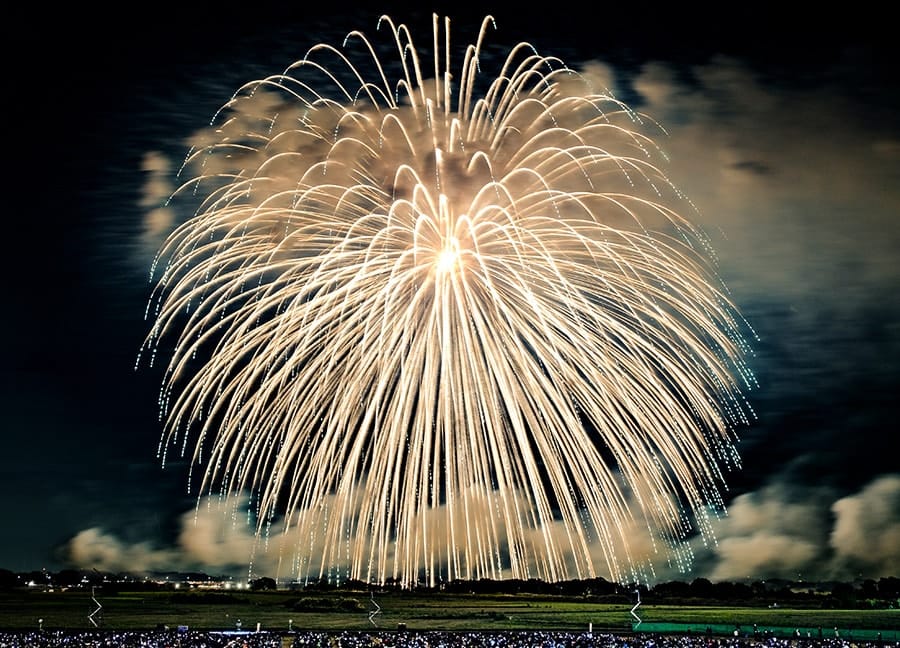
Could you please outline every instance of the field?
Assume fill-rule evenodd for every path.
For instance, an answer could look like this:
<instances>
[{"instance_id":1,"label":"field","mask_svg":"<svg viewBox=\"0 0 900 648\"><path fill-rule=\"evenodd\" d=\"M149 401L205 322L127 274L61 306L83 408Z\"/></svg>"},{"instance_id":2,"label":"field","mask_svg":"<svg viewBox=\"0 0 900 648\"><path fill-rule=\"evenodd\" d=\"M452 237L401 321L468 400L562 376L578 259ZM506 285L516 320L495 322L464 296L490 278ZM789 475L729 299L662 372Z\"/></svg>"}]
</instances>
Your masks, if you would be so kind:
<instances>
[{"instance_id":1,"label":"field","mask_svg":"<svg viewBox=\"0 0 900 648\"><path fill-rule=\"evenodd\" d=\"M235 592L189 591L97 593L95 603L89 591L0 591L0 630L48 629L94 629L89 616L100 604L101 608L93 617L101 629L130 630L185 626L198 630L262 629L271 631L298 630L391 630L403 625L410 630L595 630L630 631L632 627L631 604L603 604L584 599L530 595L486 595L383 593ZM833 610L780 608L641 605L636 611L642 621L637 630L704 631L708 627L717 633L730 633L737 625L746 633L756 624L759 628L804 629L809 632L822 627L832 636L834 627L861 639L882 631L885 639L896 640L900 634L900 610Z\"/></svg>"}]
</instances>

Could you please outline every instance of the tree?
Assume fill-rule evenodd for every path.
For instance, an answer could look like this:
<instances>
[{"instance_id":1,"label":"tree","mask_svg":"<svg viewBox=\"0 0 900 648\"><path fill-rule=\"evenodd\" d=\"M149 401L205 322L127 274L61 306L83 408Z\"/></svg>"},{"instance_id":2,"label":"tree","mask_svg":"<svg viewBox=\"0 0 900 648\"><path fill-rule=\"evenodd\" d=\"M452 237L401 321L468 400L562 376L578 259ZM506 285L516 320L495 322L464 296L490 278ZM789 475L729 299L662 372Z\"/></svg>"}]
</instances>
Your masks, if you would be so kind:
<instances>
[{"instance_id":1,"label":"tree","mask_svg":"<svg viewBox=\"0 0 900 648\"><path fill-rule=\"evenodd\" d=\"M56 573L55 581L59 586L70 587L75 586L80 584L82 579L82 573L73 569L64 569Z\"/></svg>"},{"instance_id":2,"label":"tree","mask_svg":"<svg viewBox=\"0 0 900 648\"><path fill-rule=\"evenodd\" d=\"M900 598L900 578L894 577L884 577L878 580L878 588L879 596L884 599L893 599Z\"/></svg>"},{"instance_id":3,"label":"tree","mask_svg":"<svg viewBox=\"0 0 900 648\"><path fill-rule=\"evenodd\" d=\"M690 594L690 587L686 582L680 581L670 581L657 584L652 589L652 594L656 597L670 601L682 601L688 598Z\"/></svg>"},{"instance_id":4,"label":"tree","mask_svg":"<svg viewBox=\"0 0 900 648\"><path fill-rule=\"evenodd\" d=\"M275 580L269 577L262 577L250 581L250 589L256 591L273 591L277 589L277 584Z\"/></svg>"},{"instance_id":5,"label":"tree","mask_svg":"<svg viewBox=\"0 0 900 648\"><path fill-rule=\"evenodd\" d=\"M713 598L713 585L707 578L697 578L690 584L690 593L694 598L703 599L709 599Z\"/></svg>"},{"instance_id":6,"label":"tree","mask_svg":"<svg viewBox=\"0 0 900 648\"><path fill-rule=\"evenodd\" d=\"M857 598L857 593L852 584L841 582L835 584L831 593L832 597L843 606L851 606L855 605Z\"/></svg>"},{"instance_id":7,"label":"tree","mask_svg":"<svg viewBox=\"0 0 900 648\"><path fill-rule=\"evenodd\" d=\"M716 583L712 586L712 598L724 601L750 601L753 597L753 592L750 586L744 583L737 583L724 581Z\"/></svg>"},{"instance_id":8,"label":"tree","mask_svg":"<svg viewBox=\"0 0 900 648\"><path fill-rule=\"evenodd\" d=\"M14 572L6 569L0 569L0 589L9 589L13 588L19 584L19 579Z\"/></svg>"}]
</instances>

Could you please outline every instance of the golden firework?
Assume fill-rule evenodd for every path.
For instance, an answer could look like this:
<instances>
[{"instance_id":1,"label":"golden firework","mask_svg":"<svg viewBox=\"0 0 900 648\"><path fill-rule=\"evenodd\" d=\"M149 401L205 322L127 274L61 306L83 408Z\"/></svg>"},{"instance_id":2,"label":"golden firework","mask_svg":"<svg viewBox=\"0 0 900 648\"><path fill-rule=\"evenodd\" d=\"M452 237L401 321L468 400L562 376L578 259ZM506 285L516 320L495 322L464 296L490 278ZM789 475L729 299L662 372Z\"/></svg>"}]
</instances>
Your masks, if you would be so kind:
<instances>
[{"instance_id":1,"label":"golden firework","mask_svg":"<svg viewBox=\"0 0 900 648\"><path fill-rule=\"evenodd\" d=\"M737 465L732 431L746 420L742 390L753 380L745 365L745 326L710 267L708 241L678 210L689 205L666 178L646 120L572 70L523 43L511 49L495 77L485 80L481 72L482 42L493 20L485 18L476 42L465 49L457 78L451 74L449 22L434 18L432 67L427 69L405 26L381 19L397 52L396 80L363 33L351 33L342 49L320 44L282 74L247 84L224 106L185 164L195 174L173 198L199 196L199 207L168 239L161 253L147 349L173 340L160 402L167 425L161 448L195 439L194 461L204 469L202 492L252 493L260 533L278 516L296 533L294 567L300 575L331 575L371 582L503 578L638 577L644 567L630 545L635 523L675 547L695 528L708 535L708 508L720 508L721 466Z\"/></svg>"}]
</instances>

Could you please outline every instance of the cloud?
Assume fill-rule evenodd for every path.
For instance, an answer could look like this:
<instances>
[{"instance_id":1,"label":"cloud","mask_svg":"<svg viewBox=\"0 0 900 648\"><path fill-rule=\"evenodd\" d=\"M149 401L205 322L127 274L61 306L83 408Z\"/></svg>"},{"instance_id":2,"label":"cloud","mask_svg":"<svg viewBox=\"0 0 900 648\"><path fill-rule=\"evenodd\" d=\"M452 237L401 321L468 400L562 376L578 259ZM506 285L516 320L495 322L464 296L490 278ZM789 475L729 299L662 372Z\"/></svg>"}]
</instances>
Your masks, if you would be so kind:
<instances>
[{"instance_id":1,"label":"cloud","mask_svg":"<svg viewBox=\"0 0 900 648\"><path fill-rule=\"evenodd\" d=\"M182 517L181 531L178 537L179 548L187 560L210 568L223 569L246 564L253 555L258 542L253 533L253 528L246 518L246 500L242 498L216 498L208 497L201 502L196 511L187 512Z\"/></svg>"},{"instance_id":2,"label":"cloud","mask_svg":"<svg viewBox=\"0 0 900 648\"><path fill-rule=\"evenodd\" d=\"M171 180L172 174L171 164L165 155L156 151L150 151L143 156L141 171L146 175L138 205L144 210L139 249L139 261L145 265L147 259L152 258L175 224L175 211L166 204L175 189Z\"/></svg>"},{"instance_id":3,"label":"cloud","mask_svg":"<svg viewBox=\"0 0 900 648\"><path fill-rule=\"evenodd\" d=\"M807 490L801 494L791 491L783 485L771 485L757 492L744 494L735 498L728 510L728 514L715 525L717 544L708 549L712 555L712 561L707 560L708 578L714 581L740 581L750 577L771 577L796 578L800 573L811 569L823 556L827 525L822 512L828 509L822 503L829 494Z\"/></svg>"},{"instance_id":4,"label":"cloud","mask_svg":"<svg viewBox=\"0 0 900 648\"><path fill-rule=\"evenodd\" d=\"M849 580L861 576L875 578L900 573L900 474L879 476L854 494L841 497L829 488L772 483L757 491L743 494L735 498L724 517L715 524L716 545L696 548L700 572L712 581L741 581L749 578L824 579Z\"/></svg>"},{"instance_id":5,"label":"cloud","mask_svg":"<svg viewBox=\"0 0 900 648\"><path fill-rule=\"evenodd\" d=\"M821 518L830 516L829 507L837 498L857 491L876 474L894 471L883 432L886 420L891 420L900 364L900 308L892 296L900 282L900 219L900 139L892 89L883 101L872 101L851 66L822 69L806 79L762 73L744 62L719 56L699 65L650 62L629 77L637 105L667 130L657 140L672 162L665 170L698 209L687 216L704 228L718 257L718 269L736 304L759 335L749 362L761 385L748 396L760 418L750 429L739 430L743 457L742 490L760 490L779 471L778 482L800 486L812 480L835 487L830 500L815 502Z\"/></svg>"},{"instance_id":6,"label":"cloud","mask_svg":"<svg viewBox=\"0 0 900 648\"><path fill-rule=\"evenodd\" d=\"M579 72L582 78L589 83L592 88L598 93L611 94L616 94L619 90L616 71L612 66L598 61L591 61L582 66Z\"/></svg>"},{"instance_id":7,"label":"cloud","mask_svg":"<svg viewBox=\"0 0 900 648\"><path fill-rule=\"evenodd\" d=\"M835 551L834 562L837 569L846 573L874 577L890 574L900 574L900 475L886 475L873 481L857 494L839 499L831 507L835 517L835 524L830 536L830 545Z\"/></svg>"},{"instance_id":8,"label":"cloud","mask_svg":"<svg viewBox=\"0 0 900 648\"><path fill-rule=\"evenodd\" d=\"M181 517L181 529L176 546L160 547L149 541L128 544L113 534L96 527L81 531L68 542L64 550L68 562L77 567L117 572L144 573L157 571L206 569L230 573L246 571L246 566L252 558L254 548L258 543L254 533L235 513L247 502L242 498L205 498L195 511L186 512Z\"/></svg>"},{"instance_id":9,"label":"cloud","mask_svg":"<svg viewBox=\"0 0 900 648\"><path fill-rule=\"evenodd\" d=\"M631 80L642 110L658 121L668 133L658 140L671 159L670 177L700 208L695 217L711 234L732 288L743 296L771 293L789 299L808 298L827 290L841 290L857 302L899 280L895 252L900 241L896 215L900 209L898 137L891 112L861 103L842 77L784 85L771 77L764 77L740 61L721 57L685 70L666 63L647 63Z\"/></svg>"},{"instance_id":10,"label":"cloud","mask_svg":"<svg viewBox=\"0 0 900 648\"><path fill-rule=\"evenodd\" d=\"M349 577L351 564L375 556L370 580L382 580L393 575L396 554L408 557L407 550L419 551L419 560L428 560L419 538L414 538L415 548L395 539L373 548L370 529L360 528L355 532L370 536L370 543L357 543L355 555L345 554L343 543L331 543L323 534L329 511L340 511L336 498L331 498L320 508L298 512L289 526L282 520L273 520L259 535L246 496L204 497L195 509L181 514L175 546L160 546L150 542L129 543L99 528L84 529L68 542L63 552L72 567L138 573L175 570L200 571L216 574L271 576L277 578L319 579L324 564L327 576ZM415 525L427 528L430 538L452 535L455 555L430 555L439 581L448 577L447 560L453 560L457 570L453 578L533 578L541 573L534 554L525 555L524 573L516 573L509 567L510 537L501 521L493 518L501 507L514 519L522 502L509 501L504 504L497 495L485 500L478 492L459 497L454 529L449 528L445 505L429 509ZM555 545L559 564L574 565L577 561L585 579L593 574L616 581L614 570L624 567L624 579L641 574L636 580L646 581L650 574L676 573L658 538L650 538L646 525L633 520L604 541L594 540L588 548L593 570L586 565L584 555L576 559L571 546L572 538L561 521L550 522L545 531L533 526L533 521L525 520L515 541L517 547L541 546L548 541ZM474 547L490 538L491 549L480 554ZM627 557L632 561L634 569L613 562ZM360 500L353 505L359 510Z\"/></svg>"},{"instance_id":11,"label":"cloud","mask_svg":"<svg viewBox=\"0 0 900 648\"><path fill-rule=\"evenodd\" d=\"M65 551L68 561L76 567L97 569L101 571L143 573L158 570L166 570L174 568L181 564L181 555L176 550L155 548L148 542L129 544L95 526L80 532L68 542Z\"/></svg>"},{"instance_id":12,"label":"cloud","mask_svg":"<svg viewBox=\"0 0 900 648\"><path fill-rule=\"evenodd\" d=\"M715 543L692 539L693 546L668 547L637 520L617 534L612 549L621 557L627 554L634 561L636 572L625 571L620 580L636 575L638 580L651 583L704 576L715 582L773 578L797 579L830 578L846 580L861 576L874 578L900 573L900 474L879 476L854 495L836 498L832 490L774 484L736 497L723 518L713 521ZM135 573L174 570L203 570L215 574L266 575L278 578L319 578L319 560L326 555L334 558L334 573L345 577L352 559L329 547L325 538L311 534L309 525L285 526L277 520L258 536L244 496L225 498L212 497L202 500L196 510L184 512L176 546L160 547L148 542L129 544L98 528L86 529L69 541L67 555L75 567ZM611 547L595 540L590 551L597 575L616 580L609 571L603 571ZM448 532L443 507L430 511L424 524L434 533ZM560 521L549 526L547 536L564 548L567 532ZM473 538L474 527L457 528L455 545L462 547ZM545 537L536 528L526 528L523 537L525 544L544 541ZM472 518L488 519L477 511L477 501L468 502ZM385 555L389 565L393 560L393 542ZM682 562L672 559L672 551L684 558ZM501 551L507 540L498 535ZM563 550L563 560L574 559ZM309 514L315 525L322 520ZM689 564L688 555L693 554L694 565Z\"/></svg>"}]
</instances>

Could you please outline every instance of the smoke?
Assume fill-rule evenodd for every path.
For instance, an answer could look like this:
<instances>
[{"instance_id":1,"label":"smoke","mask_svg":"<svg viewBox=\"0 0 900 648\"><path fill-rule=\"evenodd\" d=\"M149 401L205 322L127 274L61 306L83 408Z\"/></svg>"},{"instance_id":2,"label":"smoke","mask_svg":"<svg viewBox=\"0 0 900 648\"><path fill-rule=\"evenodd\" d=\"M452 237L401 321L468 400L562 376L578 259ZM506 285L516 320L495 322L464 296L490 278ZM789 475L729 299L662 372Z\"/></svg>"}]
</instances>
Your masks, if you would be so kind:
<instances>
[{"instance_id":1,"label":"smoke","mask_svg":"<svg viewBox=\"0 0 900 648\"><path fill-rule=\"evenodd\" d=\"M711 558L708 562L708 579L715 581L738 581L750 578L770 577L795 578L801 573L812 568L825 555L828 522L822 514L826 509L827 493L806 491L801 498L782 485L771 485L759 491L738 496L729 507L728 515L720 520L716 529L718 544L710 548Z\"/></svg>"},{"instance_id":2,"label":"smoke","mask_svg":"<svg viewBox=\"0 0 900 648\"><path fill-rule=\"evenodd\" d=\"M247 521L247 500L240 497L225 498L209 497L203 499L196 509L183 513L180 518L180 529L175 546L159 546L149 541L129 544L116 536L99 528L91 528L80 532L67 543L63 552L69 563L78 568L90 568L102 571L140 573L175 570L199 570L237 574L246 573L260 543L253 528ZM276 573L278 563L267 561L267 555L264 550L260 555L259 569L264 573Z\"/></svg>"},{"instance_id":3,"label":"smoke","mask_svg":"<svg viewBox=\"0 0 900 648\"><path fill-rule=\"evenodd\" d=\"M714 236L721 269L740 302L766 292L791 301L810 298L824 290L839 290L851 309L880 289L895 285L900 277L895 254L900 238L895 216L900 208L900 193L892 190L900 178L899 138L892 109L862 102L858 79L845 77L846 71L785 85L737 60L720 57L686 69L663 63L649 63L630 79L642 110L667 128L668 137L661 142L672 160L671 176L699 208L698 220Z\"/></svg>"},{"instance_id":4,"label":"smoke","mask_svg":"<svg viewBox=\"0 0 900 648\"><path fill-rule=\"evenodd\" d=\"M649 565L650 582L705 577L715 582L765 578L831 578L840 580L900 573L900 474L880 476L853 495L837 498L828 488L802 490L779 483L737 497L715 527L716 544L704 545L697 541L693 548L694 567L671 561L669 553L637 522L625 530L632 559ZM278 578L318 578L318 564L309 557L320 557L327 551L325 543L275 522L258 537L245 497L208 498L180 517L180 531L175 545L166 547L147 542L130 544L99 528L82 530L66 544L66 554L73 567L137 573L178 569L234 574L266 575ZM611 578L603 569L607 557L597 543L593 557L600 576ZM430 524L437 533L444 517L436 510ZM550 535L562 541L566 533L562 523ZM297 548L302 546L307 555L298 561ZM338 573L346 569L349 562L335 565ZM466 542L465 533L458 531L458 542ZM531 540L537 541L544 537L535 531Z\"/></svg>"},{"instance_id":5,"label":"smoke","mask_svg":"<svg viewBox=\"0 0 900 648\"><path fill-rule=\"evenodd\" d=\"M113 535L95 527L81 531L67 543L64 552L69 563L78 568L87 568L113 572L147 573L156 570L168 570L177 568L183 564L183 557L177 549L165 549L155 548L149 541L130 545Z\"/></svg>"},{"instance_id":6,"label":"smoke","mask_svg":"<svg viewBox=\"0 0 900 648\"><path fill-rule=\"evenodd\" d=\"M712 581L738 581L763 578L852 580L859 577L874 578L900 573L900 475L888 474L876 478L851 495L837 496L832 488L801 486L783 483L773 483L757 491L736 497L729 508L728 514L716 524L716 546L696 548L701 570Z\"/></svg>"},{"instance_id":7,"label":"smoke","mask_svg":"<svg viewBox=\"0 0 900 648\"><path fill-rule=\"evenodd\" d=\"M830 545L834 551L835 569L848 574L861 574L868 577L876 577L886 574L900 574L900 474L882 476L873 481L857 494L839 499L831 506L836 520L830 535Z\"/></svg>"},{"instance_id":8,"label":"smoke","mask_svg":"<svg viewBox=\"0 0 900 648\"><path fill-rule=\"evenodd\" d=\"M113 572L146 573L171 570L200 571L217 574L268 576L280 579L319 580L321 564L329 565L328 577L346 578L352 558L326 543L325 537L299 522L286 526L283 520L272 520L259 535L248 498L243 496L219 497L202 498L196 509L180 514L177 541L171 546L145 541L131 544L100 528L85 529L70 539L61 552L73 567ZM655 578L670 577L683 571L671 563L662 539L651 537L645 524L632 520L630 526L624 526L615 546L606 548L598 542L592 545L593 572L583 571L581 577L600 576L613 581L616 561L605 549L618 556L628 555L636 569L620 578L647 582ZM464 507L467 523L450 530L443 506L428 510L422 523L433 537L440 535L452 536L452 545L459 549L455 560L466 562L465 546L485 534L493 533L498 561L510 551L510 543L499 528L489 528L489 508L502 505L499 497L485 500L477 492L468 493ZM586 569L575 553L565 548L571 540L564 524L559 521L552 523L547 533L531 527L524 537L525 543L543 543L549 538L558 546L560 559L576 573L576 562ZM509 578L512 572L494 566L471 563L470 578ZM301 511L296 519L321 520L321 514L315 511ZM393 564L396 545L392 542L384 564ZM531 574L522 577L534 577L541 572L540 566L533 561L529 567ZM392 573L372 574L372 580L384 579ZM523 500L509 503L511 515ZM449 558L445 555L435 557L438 564L445 563ZM335 507L332 499L324 508ZM437 572L446 573L444 564Z\"/></svg>"},{"instance_id":9,"label":"smoke","mask_svg":"<svg viewBox=\"0 0 900 648\"><path fill-rule=\"evenodd\" d=\"M807 78L787 78L763 72L737 60L719 57L695 66L648 63L630 78L641 110L656 118L669 132L661 143L672 160L671 175L698 208L697 221L706 229L718 254L719 269L734 299L760 336L752 364L760 379L760 389L749 396L760 418L749 430L739 430L743 470L730 478L741 486L717 529L718 545L695 548L703 571L713 579L811 576L838 579L897 574L900 545L897 534L896 462L886 440L884 420L893 420L900 353L900 311L892 298L900 279L896 250L900 247L900 133L896 123L895 96L878 90L880 81L852 65L810 69Z\"/></svg>"},{"instance_id":10,"label":"smoke","mask_svg":"<svg viewBox=\"0 0 900 648\"><path fill-rule=\"evenodd\" d=\"M175 221L175 213L167 204L174 190L171 164L163 153L152 151L144 155L141 170L146 176L138 206L144 210L143 225L139 249L139 260L145 260L154 256L162 243L171 231Z\"/></svg>"}]
</instances>

